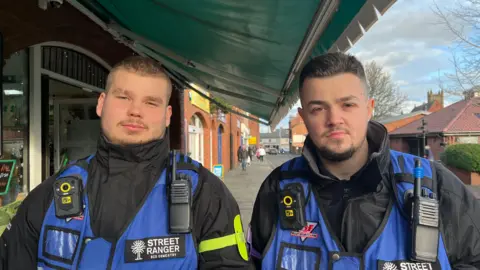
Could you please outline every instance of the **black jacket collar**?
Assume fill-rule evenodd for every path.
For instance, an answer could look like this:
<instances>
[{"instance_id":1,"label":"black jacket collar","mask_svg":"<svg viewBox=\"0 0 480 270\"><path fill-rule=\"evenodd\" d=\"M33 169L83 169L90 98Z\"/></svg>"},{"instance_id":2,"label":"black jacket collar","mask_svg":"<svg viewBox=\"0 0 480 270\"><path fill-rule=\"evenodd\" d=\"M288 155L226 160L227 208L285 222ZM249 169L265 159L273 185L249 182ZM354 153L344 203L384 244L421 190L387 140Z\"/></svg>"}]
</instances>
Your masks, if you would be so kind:
<instances>
[{"instance_id":1,"label":"black jacket collar","mask_svg":"<svg viewBox=\"0 0 480 270\"><path fill-rule=\"evenodd\" d=\"M116 173L121 173L132 168L135 164L144 163L149 163L150 166L159 167L163 167L168 157L170 149L169 145L168 132L166 132L164 138L146 143L122 146L110 143L106 137L102 134L98 142L95 158L101 167L108 169L107 170L109 174Z\"/></svg>"}]
</instances>

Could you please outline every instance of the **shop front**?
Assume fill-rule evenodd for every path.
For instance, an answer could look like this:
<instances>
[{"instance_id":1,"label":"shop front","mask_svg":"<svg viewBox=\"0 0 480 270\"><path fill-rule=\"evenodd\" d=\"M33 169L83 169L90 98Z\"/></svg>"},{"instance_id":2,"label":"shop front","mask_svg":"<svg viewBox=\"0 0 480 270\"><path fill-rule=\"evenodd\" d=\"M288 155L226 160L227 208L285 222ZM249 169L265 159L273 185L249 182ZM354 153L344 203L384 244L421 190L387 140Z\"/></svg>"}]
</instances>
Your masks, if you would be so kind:
<instances>
[{"instance_id":1,"label":"shop front","mask_svg":"<svg viewBox=\"0 0 480 270\"><path fill-rule=\"evenodd\" d=\"M1 205L8 204L19 197L23 197L48 177L54 174L67 162L87 155L94 152L100 131L100 122L95 110L98 95L104 88L110 65L93 53L71 44L55 42L49 42L32 46L14 53L5 57L2 80L3 91L2 126L2 150L1 161L14 160L14 167L9 170L10 176L0 180Z\"/></svg>"}]
</instances>

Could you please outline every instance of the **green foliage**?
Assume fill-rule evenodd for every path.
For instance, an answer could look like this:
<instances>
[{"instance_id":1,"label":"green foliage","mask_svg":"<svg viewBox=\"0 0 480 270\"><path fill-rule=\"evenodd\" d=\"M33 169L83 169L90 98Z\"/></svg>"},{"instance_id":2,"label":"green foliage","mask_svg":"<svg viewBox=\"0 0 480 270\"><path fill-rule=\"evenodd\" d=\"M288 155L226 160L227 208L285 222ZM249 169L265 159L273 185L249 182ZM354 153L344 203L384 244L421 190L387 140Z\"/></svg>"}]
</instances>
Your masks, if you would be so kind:
<instances>
[{"instance_id":1,"label":"green foliage","mask_svg":"<svg viewBox=\"0 0 480 270\"><path fill-rule=\"evenodd\" d=\"M442 162L452 167L462 169L471 172L475 172L480 173L480 144L455 144L447 147L441 157Z\"/></svg>"},{"instance_id":2,"label":"green foliage","mask_svg":"<svg viewBox=\"0 0 480 270\"><path fill-rule=\"evenodd\" d=\"M22 201L19 200L9 204L2 207L0 207L0 235L1 235L9 223L10 221L16 213Z\"/></svg>"},{"instance_id":3,"label":"green foliage","mask_svg":"<svg viewBox=\"0 0 480 270\"><path fill-rule=\"evenodd\" d=\"M210 102L210 112L212 113L216 113L219 108L222 112L226 112L227 109L230 110L232 109L232 105L228 104L228 103L225 99L218 97L211 97L211 99L220 104L220 106L214 103L215 102Z\"/></svg>"}]
</instances>

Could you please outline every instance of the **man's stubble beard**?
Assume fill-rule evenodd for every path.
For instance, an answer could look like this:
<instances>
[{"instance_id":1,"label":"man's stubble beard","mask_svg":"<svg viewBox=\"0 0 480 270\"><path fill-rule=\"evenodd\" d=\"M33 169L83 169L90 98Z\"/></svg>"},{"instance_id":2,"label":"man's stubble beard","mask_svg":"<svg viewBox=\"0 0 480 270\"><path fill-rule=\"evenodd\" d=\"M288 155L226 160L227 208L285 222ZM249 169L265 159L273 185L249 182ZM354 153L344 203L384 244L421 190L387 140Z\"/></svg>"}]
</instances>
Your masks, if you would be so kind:
<instances>
[{"instance_id":1,"label":"man's stubble beard","mask_svg":"<svg viewBox=\"0 0 480 270\"><path fill-rule=\"evenodd\" d=\"M165 137L167 133L167 129L165 126L160 136L156 136L151 138L136 138L134 134L138 132L132 131L127 131L128 136L116 136L112 133L108 132L107 133L102 122L101 131L108 142L113 144L122 146L137 145L145 144L156 140L160 140ZM128 135L133 137L129 138Z\"/></svg>"},{"instance_id":2,"label":"man's stubble beard","mask_svg":"<svg viewBox=\"0 0 480 270\"><path fill-rule=\"evenodd\" d=\"M326 146L318 147L317 145L317 152L320 157L325 160L332 162L342 162L347 160L353 157L354 154L362 147L366 140L366 137L356 148L353 143L352 143L348 149L342 152L334 152L336 151L330 149ZM336 144L338 143L333 143Z\"/></svg>"}]
</instances>

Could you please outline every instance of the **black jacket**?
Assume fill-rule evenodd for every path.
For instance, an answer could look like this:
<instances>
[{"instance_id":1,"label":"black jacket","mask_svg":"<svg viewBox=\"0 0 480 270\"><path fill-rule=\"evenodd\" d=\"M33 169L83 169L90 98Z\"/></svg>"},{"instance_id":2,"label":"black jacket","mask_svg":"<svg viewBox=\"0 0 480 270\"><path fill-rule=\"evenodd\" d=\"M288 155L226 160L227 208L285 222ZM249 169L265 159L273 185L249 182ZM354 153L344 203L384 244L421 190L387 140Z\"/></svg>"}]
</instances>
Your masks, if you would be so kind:
<instances>
[{"instance_id":1,"label":"black jacket","mask_svg":"<svg viewBox=\"0 0 480 270\"><path fill-rule=\"evenodd\" d=\"M248 157L248 151L245 149L240 148L238 151L237 156L238 154L238 160L241 161L246 160Z\"/></svg>"},{"instance_id":2,"label":"black jacket","mask_svg":"<svg viewBox=\"0 0 480 270\"><path fill-rule=\"evenodd\" d=\"M346 252L363 253L369 241L374 235L384 217L389 201L394 199L392 195L392 168L390 162L388 135L386 129L381 125L375 122L371 122L368 129L367 138L369 145L370 157L366 165L348 181L341 181L325 170L317 156L315 147L309 138L306 139L303 155L308 161L310 178L313 188L317 190L319 206L325 211L331 231L339 246L343 248ZM460 180L440 163L434 163L438 182L438 193L440 204L441 230L443 234L450 262L454 269L480 269L480 203ZM278 167L269 175L260 188L254 207L251 222L253 248L260 253L264 252L271 235L272 229L278 219L277 206L277 194L280 169ZM257 268L261 267L261 261L254 259Z\"/></svg>"},{"instance_id":3,"label":"black jacket","mask_svg":"<svg viewBox=\"0 0 480 270\"><path fill-rule=\"evenodd\" d=\"M148 195L155 184L160 174L167 165L169 149L168 141L161 140L135 146L122 147L110 144L103 136L99 141L96 155L91 161L88 168L89 178L86 189L90 206L91 226L94 234L113 243L118 239L141 207L143 198ZM36 269L37 254L39 235L44 217L53 197L53 183L56 177L50 177L31 192L22 204L12 221L10 229L5 231L0 240L0 269ZM233 222L235 216L240 213L237 203L223 182L202 166L199 171L199 180L193 201L193 234L197 244L204 240L226 236L234 233ZM206 252L199 254L199 269L248 269L248 263L242 259L236 246L231 246L219 250Z\"/></svg>"}]
</instances>

